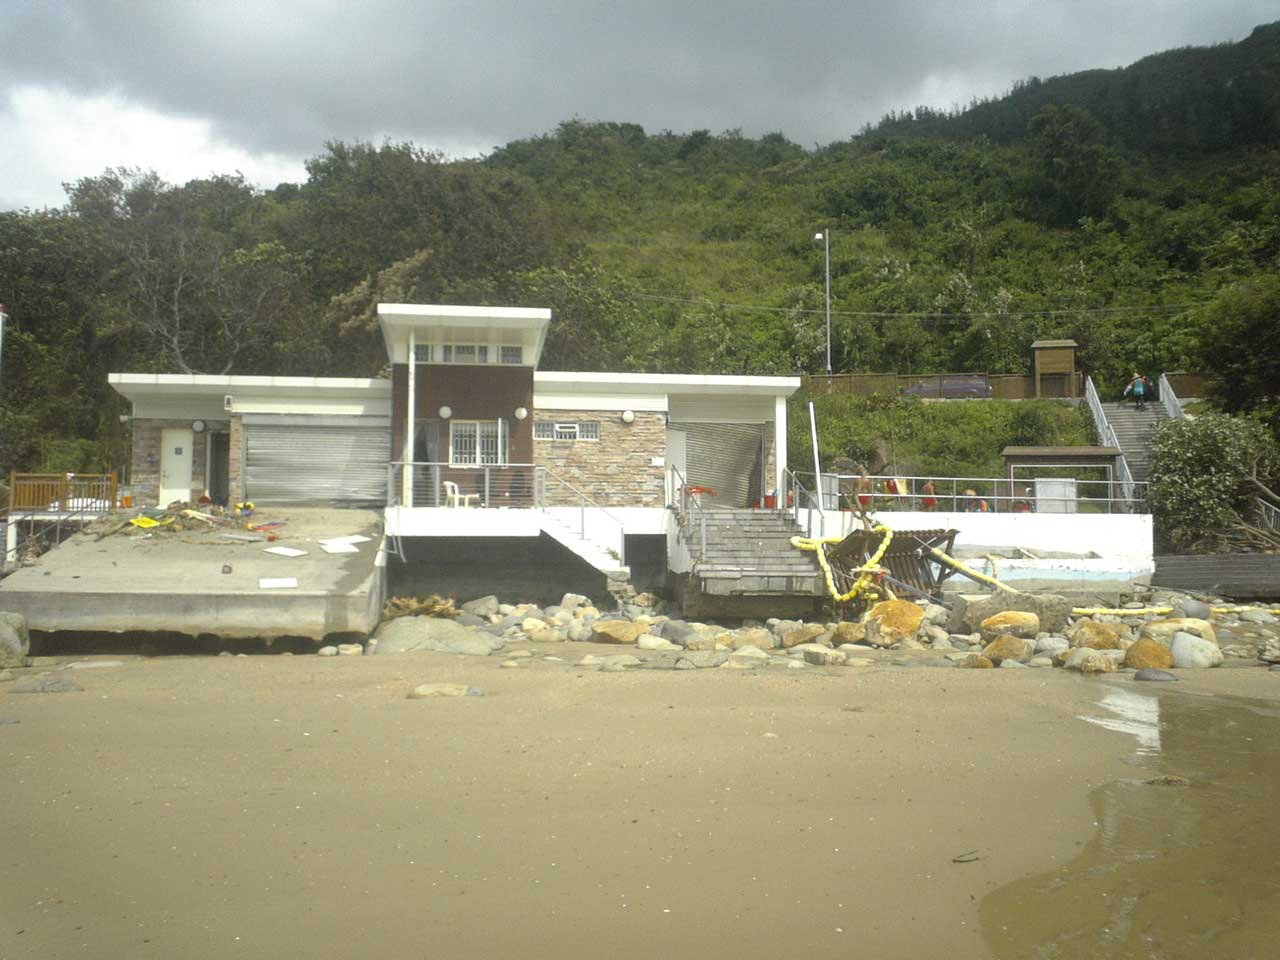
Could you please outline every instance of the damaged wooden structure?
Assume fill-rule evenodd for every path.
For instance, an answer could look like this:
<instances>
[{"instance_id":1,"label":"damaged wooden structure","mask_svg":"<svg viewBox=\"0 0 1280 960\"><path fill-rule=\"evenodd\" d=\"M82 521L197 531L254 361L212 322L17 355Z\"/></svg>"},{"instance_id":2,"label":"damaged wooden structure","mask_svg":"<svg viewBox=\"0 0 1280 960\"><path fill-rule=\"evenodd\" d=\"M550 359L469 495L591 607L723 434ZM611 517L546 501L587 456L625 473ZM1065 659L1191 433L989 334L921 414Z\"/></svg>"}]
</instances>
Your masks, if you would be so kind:
<instances>
[{"instance_id":1,"label":"damaged wooden structure","mask_svg":"<svg viewBox=\"0 0 1280 960\"><path fill-rule=\"evenodd\" d=\"M892 539L877 563L888 572L885 578L896 592L908 592L923 598L936 599L941 595L942 584L958 571L938 560L932 550L951 556L958 531L954 529L892 531ZM826 556L837 590L842 594L851 589L863 569L879 550L885 533L857 529L838 543L826 547Z\"/></svg>"}]
</instances>

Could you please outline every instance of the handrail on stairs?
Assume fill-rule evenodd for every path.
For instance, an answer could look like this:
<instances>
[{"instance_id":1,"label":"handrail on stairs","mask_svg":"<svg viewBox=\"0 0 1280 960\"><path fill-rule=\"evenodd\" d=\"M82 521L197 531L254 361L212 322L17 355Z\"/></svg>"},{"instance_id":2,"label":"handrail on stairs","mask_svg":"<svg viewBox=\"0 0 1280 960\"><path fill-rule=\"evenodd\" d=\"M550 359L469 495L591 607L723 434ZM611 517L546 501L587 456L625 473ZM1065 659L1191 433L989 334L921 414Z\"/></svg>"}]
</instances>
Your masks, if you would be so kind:
<instances>
[{"instance_id":1,"label":"handrail on stairs","mask_svg":"<svg viewBox=\"0 0 1280 960\"><path fill-rule=\"evenodd\" d=\"M1275 531L1280 532L1280 510L1274 505L1264 500L1260 497L1255 498L1263 524L1263 525Z\"/></svg>"},{"instance_id":2,"label":"handrail on stairs","mask_svg":"<svg viewBox=\"0 0 1280 960\"><path fill-rule=\"evenodd\" d=\"M1158 382L1158 390L1159 400L1167 416L1172 420L1184 419L1186 415L1172 386L1165 373L1161 373Z\"/></svg>"},{"instance_id":3,"label":"handrail on stairs","mask_svg":"<svg viewBox=\"0 0 1280 960\"><path fill-rule=\"evenodd\" d=\"M1135 481L1120 443L1113 427L1107 418L1091 376L1085 376L1085 398L1102 445L1120 449L1121 453L1116 462L1116 469L1123 496L1126 501L1132 501L1135 497Z\"/></svg>"},{"instance_id":4,"label":"handrail on stairs","mask_svg":"<svg viewBox=\"0 0 1280 960\"><path fill-rule=\"evenodd\" d=\"M669 463L669 496L674 500L668 505L675 509L680 522L680 537L688 543L685 533L685 525L692 513L697 513L699 532L699 547L698 560L706 554L707 544L707 524L706 515L701 506L697 493L691 492L684 476L675 465Z\"/></svg>"},{"instance_id":5,"label":"handrail on stairs","mask_svg":"<svg viewBox=\"0 0 1280 960\"><path fill-rule=\"evenodd\" d=\"M813 536L813 512L816 506L819 517L819 525L818 538L825 537L825 512L822 507L819 495L812 492L800 482L795 473L788 468L784 468L784 479L789 480L789 489L784 492L788 495L780 502L792 505L796 520L803 503L807 503L808 517L804 532L809 536ZM818 479L819 485L822 480Z\"/></svg>"},{"instance_id":6,"label":"handrail on stairs","mask_svg":"<svg viewBox=\"0 0 1280 960\"><path fill-rule=\"evenodd\" d=\"M546 479L549 478L558 483L578 498L579 518L579 538L589 542L586 533L586 525L587 509L590 508L618 525L618 547L617 551L619 563L625 565L625 523L571 483L565 480L546 467L540 465L535 467L535 488L534 493L535 503L542 511L546 512Z\"/></svg>"}]
</instances>

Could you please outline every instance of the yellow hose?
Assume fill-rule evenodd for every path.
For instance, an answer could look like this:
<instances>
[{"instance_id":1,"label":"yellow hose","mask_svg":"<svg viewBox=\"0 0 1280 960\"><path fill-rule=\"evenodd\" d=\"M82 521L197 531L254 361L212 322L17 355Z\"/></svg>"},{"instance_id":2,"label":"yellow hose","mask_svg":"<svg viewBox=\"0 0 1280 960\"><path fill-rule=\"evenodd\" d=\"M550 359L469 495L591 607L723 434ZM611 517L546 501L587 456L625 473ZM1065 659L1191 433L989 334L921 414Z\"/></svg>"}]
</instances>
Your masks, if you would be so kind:
<instances>
[{"instance_id":1,"label":"yellow hose","mask_svg":"<svg viewBox=\"0 0 1280 960\"><path fill-rule=\"evenodd\" d=\"M986 583L1006 592L1015 593L1021 592L995 579L970 568L934 547L926 547L932 556L944 564L979 582Z\"/></svg>"},{"instance_id":2,"label":"yellow hose","mask_svg":"<svg viewBox=\"0 0 1280 960\"><path fill-rule=\"evenodd\" d=\"M832 571L825 555L825 544L842 542L845 537L831 537L816 539L796 536L791 538L791 545L802 550L816 553L831 597L838 603L849 602L865 591L874 598L876 591L872 586L873 577L884 570L878 565L893 538L893 531L885 525L876 525L872 531L885 535L876 551L867 563L855 569L859 576L849 591L843 594L838 592ZM976 571L934 547L927 547L930 554L940 562L977 581L988 584L1000 590L1016 594L1021 592L991 577ZM1075 617L1105 615L1130 616L1157 615L1164 616L1174 611L1172 606L1133 609L1072 607L1071 615ZM1230 605L1210 608L1214 614L1246 612L1256 610L1272 611L1265 607ZM994 570L996 558L988 556ZM892 598L893 592L884 587L887 594Z\"/></svg>"},{"instance_id":3,"label":"yellow hose","mask_svg":"<svg viewBox=\"0 0 1280 960\"><path fill-rule=\"evenodd\" d=\"M876 525L873 532L883 533L883 538L876 551L866 564L856 568L859 575L850 590L843 594L839 593L832 571L825 555L825 544L842 542L843 537L832 537L817 539L796 536L791 538L791 545L802 550L816 553L830 595L838 603L847 603L865 591L870 595L876 594L871 585L875 574L882 572L879 563L893 538L893 531L886 526Z\"/></svg>"}]
</instances>

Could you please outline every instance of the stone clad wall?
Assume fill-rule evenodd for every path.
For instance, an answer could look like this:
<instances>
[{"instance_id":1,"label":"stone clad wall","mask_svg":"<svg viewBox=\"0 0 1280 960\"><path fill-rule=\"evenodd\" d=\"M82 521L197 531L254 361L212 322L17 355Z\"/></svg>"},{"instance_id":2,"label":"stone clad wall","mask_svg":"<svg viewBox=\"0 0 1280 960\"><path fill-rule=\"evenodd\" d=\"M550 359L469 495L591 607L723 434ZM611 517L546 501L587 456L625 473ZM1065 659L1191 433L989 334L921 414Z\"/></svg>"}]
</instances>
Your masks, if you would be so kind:
<instances>
[{"instance_id":1,"label":"stone clad wall","mask_svg":"<svg viewBox=\"0 0 1280 960\"><path fill-rule=\"evenodd\" d=\"M228 504L234 504L243 500L243 482L242 478L244 454L244 437L242 417L238 415L233 415L230 420L229 430L228 479Z\"/></svg>"},{"instance_id":2,"label":"stone clad wall","mask_svg":"<svg viewBox=\"0 0 1280 960\"><path fill-rule=\"evenodd\" d=\"M600 441L562 441L533 439L534 463L547 469L584 493L601 506L664 507L666 413L636 411L634 423L623 424L620 411L579 410L575 411L534 411L534 422L573 422L596 421L600 423ZM577 505L578 499L549 477L546 490L548 504L560 506ZM659 457L657 466L651 461Z\"/></svg>"}]
</instances>

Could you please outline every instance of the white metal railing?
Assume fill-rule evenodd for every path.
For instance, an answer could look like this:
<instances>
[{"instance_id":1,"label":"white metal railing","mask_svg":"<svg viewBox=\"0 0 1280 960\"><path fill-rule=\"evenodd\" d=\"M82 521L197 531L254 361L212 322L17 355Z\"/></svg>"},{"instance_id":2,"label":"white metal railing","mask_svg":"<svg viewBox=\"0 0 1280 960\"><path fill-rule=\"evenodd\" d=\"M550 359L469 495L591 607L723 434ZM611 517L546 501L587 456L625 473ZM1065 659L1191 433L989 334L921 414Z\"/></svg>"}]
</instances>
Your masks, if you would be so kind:
<instances>
[{"instance_id":1,"label":"white metal railing","mask_svg":"<svg viewBox=\"0 0 1280 960\"><path fill-rule=\"evenodd\" d=\"M1280 509L1259 497L1254 499L1256 499L1262 524L1272 530L1280 532Z\"/></svg>"},{"instance_id":2,"label":"white metal railing","mask_svg":"<svg viewBox=\"0 0 1280 960\"><path fill-rule=\"evenodd\" d=\"M412 462L396 461L388 465L388 505L425 508L438 507L537 507L538 488L537 471L542 468L529 464L460 465L440 462Z\"/></svg>"},{"instance_id":3,"label":"white metal railing","mask_svg":"<svg viewBox=\"0 0 1280 960\"><path fill-rule=\"evenodd\" d=\"M1135 482L1123 450L1114 429L1107 418L1091 376L1085 378L1085 398L1091 414L1102 445L1113 447L1122 451L1116 460L1116 478L1122 492L1122 499L1130 502L1135 499L1136 491Z\"/></svg>"},{"instance_id":4,"label":"white metal railing","mask_svg":"<svg viewBox=\"0 0 1280 960\"><path fill-rule=\"evenodd\" d=\"M695 557L690 549L690 561L696 561L705 555L707 546L707 519L700 502L700 491L696 487L689 485L681 472L673 465L668 465L668 506L675 510L678 522L679 538L688 549L692 546L691 539L695 534L698 550Z\"/></svg>"},{"instance_id":5,"label":"white metal railing","mask_svg":"<svg viewBox=\"0 0 1280 960\"><path fill-rule=\"evenodd\" d=\"M535 504L544 511L550 506L577 506L579 523L577 532L580 539L588 543L595 542L595 538L588 536L589 518L601 517L608 521L611 528L616 527L616 540L613 545L604 543L605 548L616 553L619 564L625 564L625 523L573 485L545 467L537 466L534 473L535 487ZM566 503L556 504L550 501L560 498L548 494L548 490L553 491L563 490Z\"/></svg>"},{"instance_id":6,"label":"white metal railing","mask_svg":"<svg viewBox=\"0 0 1280 960\"><path fill-rule=\"evenodd\" d=\"M785 496L780 499L780 504L791 513L798 523L802 509L807 512L807 516L804 528L812 537L814 528L813 523L813 514L816 509L818 516L818 524L817 537L825 537L826 515L819 494L809 489L792 470L786 469L784 473L784 481L786 485Z\"/></svg>"},{"instance_id":7,"label":"white metal railing","mask_svg":"<svg viewBox=\"0 0 1280 960\"><path fill-rule=\"evenodd\" d=\"M430 508L517 508L545 510L550 507L578 508L577 535L584 541L595 542L588 532L602 526L589 522L598 517L605 518L605 528L617 527L616 543L612 541L612 533L603 537L603 547L616 553L620 562L625 562L625 527L622 521L570 483L543 466L530 464L459 465L440 462L416 462L394 461L387 465L387 503L389 507Z\"/></svg>"},{"instance_id":8,"label":"white metal railing","mask_svg":"<svg viewBox=\"0 0 1280 960\"><path fill-rule=\"evenodd\" d=\"M1177 396L1166 375L1161 373L1158 383L1159 400L1167 416L1172 420L1178 420L1186 417Z\"/></svg>"},{"instance_id":9,"label":"white metal railing","mask_svg":"<svg viewBox=\"0 0 1280 960\"><path fill-rule=\"evenodd\" d=\"M899 476L823 473L823 485L834 484L834 489L823 493L829 505L841 510L1011 513L1140 512L1144 510L1146 482L1132 481L1134 496L1115 496L1116 482L1101 479L1039 478L1042 483L1071 484L1058 494L1036 486L1036 479L1018 479L982 477ZM816 500L800 480L795 480L797 513L803 500ZM807 479L812 474L800 474Z\"/></svg>"}]
</instances>

